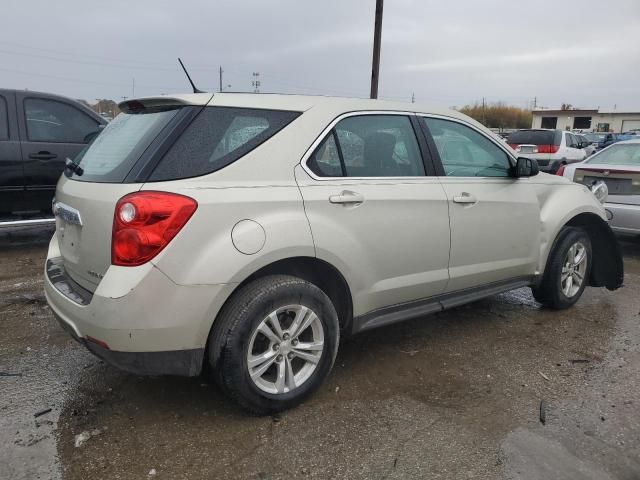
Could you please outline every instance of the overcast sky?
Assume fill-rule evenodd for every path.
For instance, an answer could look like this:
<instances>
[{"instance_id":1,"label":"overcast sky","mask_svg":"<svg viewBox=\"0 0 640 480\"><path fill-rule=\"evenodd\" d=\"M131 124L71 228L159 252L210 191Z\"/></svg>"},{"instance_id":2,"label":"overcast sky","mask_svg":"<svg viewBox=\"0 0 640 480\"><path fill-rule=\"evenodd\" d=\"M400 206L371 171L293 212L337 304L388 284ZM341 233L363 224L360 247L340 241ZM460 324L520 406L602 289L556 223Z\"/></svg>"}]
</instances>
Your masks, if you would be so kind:
<instances>
[{"instance_id":1,"label":"overcast sky","mask_svg":"<svg viewBox=\"0 0 640 480\"><path fill-rule=\"evenodd\" d=\"M260 72L261 91L367 97L369 90L375 0L107 0L2 0L2 26L0 30L0 86L53 92L89 100L138 96L188 91L188 85L175 60L180 55L201 89L218 90L218 66L224 68L224 84L234 91L251 91L252 71ZM541 0L531 1L495 0L386 0L383 23L380 98L410 101L413 91L418 102L459 107L486 98L488 102L501 101L524 107L536 97L539 106L555 107L565 102L578 106L640 110L640 0Z\"/></svg>"}]
</instances>

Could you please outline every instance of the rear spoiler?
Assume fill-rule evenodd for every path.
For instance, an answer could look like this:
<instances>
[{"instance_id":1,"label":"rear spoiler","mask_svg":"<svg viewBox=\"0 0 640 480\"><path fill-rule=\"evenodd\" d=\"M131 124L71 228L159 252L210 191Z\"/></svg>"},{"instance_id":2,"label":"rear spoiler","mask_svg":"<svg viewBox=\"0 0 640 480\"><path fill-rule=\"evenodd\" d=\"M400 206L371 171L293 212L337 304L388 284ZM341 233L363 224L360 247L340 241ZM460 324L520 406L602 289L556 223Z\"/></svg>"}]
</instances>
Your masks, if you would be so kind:
<instances>
[{"instance_id":1,"label":"rear spoiler","mask_svg":"<svg viewBox=\"0 0 640 480\"><path fill-rule=\"evenodd\" d=\"M190 94L175 96L167 96L145 97L137 99L126 100L118 104L119 109L126 113L138 113L147 109L186 105L201 106L206 106L213 97L212 93L199 93L197 94Z\"/></svg>"}]
</instances>

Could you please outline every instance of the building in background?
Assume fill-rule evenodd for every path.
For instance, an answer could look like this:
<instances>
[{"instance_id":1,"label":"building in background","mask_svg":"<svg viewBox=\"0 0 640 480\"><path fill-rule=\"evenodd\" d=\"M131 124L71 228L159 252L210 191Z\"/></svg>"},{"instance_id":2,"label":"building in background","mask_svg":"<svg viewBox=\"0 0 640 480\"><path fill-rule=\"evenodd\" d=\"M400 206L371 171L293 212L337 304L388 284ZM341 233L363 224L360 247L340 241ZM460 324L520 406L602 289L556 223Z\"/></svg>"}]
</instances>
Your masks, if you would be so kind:
<instances>
[{"instance_id":1,"label":"building in background","mask_svg":"<svg viewBox=\"0 0 640 480\"><path fill-rule=\"evenodd\" d=\"M614 110L610 111L602 111L598 109L568 109L564 110L542 109L534 109L532 113L533 118L532 123L532 128L543 128L569 130L600 131L605 132L627 132L633 130L640 130L640 112L626 112Z\"/></svg>"}]
</instances>

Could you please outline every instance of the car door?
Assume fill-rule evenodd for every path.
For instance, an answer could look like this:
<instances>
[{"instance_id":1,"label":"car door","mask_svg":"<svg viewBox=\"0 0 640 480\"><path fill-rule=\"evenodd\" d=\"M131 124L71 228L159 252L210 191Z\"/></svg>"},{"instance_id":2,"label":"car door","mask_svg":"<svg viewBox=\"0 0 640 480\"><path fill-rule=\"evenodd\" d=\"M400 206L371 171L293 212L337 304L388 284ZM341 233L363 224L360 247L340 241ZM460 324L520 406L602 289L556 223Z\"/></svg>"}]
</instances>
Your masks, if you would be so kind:
<instances>
[{"instance_id":1,"label":"car door","mask_svg":"<svg viewBox=\"0 0 640 480\"><path fill-rule=\"evenodd\" d=\"M436 167L449 202L451 234L451 249L449 267L450 278L445 292L454 292L506 282L525 282L535 274L538 261L540 236L540 220L539 203L529 178L511 178L511 167L514 160L503 146L473 125L449 117L421 116L421 123L437 162Z\"/></svg>"},{"instance_id":2,"label":"car door","mask_svg":"<svg viewBox=\"0 0 640 480\"><path fill-rule=\"evenodd\" d=\"M374 310L435 296L443 292L448 280L449 238L449 222L447 200L441 184L433 174L433 166L429 158L422 159L428 153L416 134L417 122L411 114L392 112L357 112L344 115L333 122L311 148L296 173L313 237L317 256L337 267L346 278L352 290L354 316L358 317Z\"/></svg>"},{"instance_id":3,"label":"car door","mask_svg":"<svg viewBox=\"0 0 640 480\"><path fill-rule=\"evenodd\" d=\"M51 206L56 184L64 169L66 158L74 158L89 142L99 129L101 122L72 103L56 97L50 97L20 91L17 96L19 119L26 190L25 195L26 204L32 210L48 210Z\"/></svg>"},{"instance_id":4,"label":"car door","mask_svg":"<svg viewBox=\"0 0 640 480\"><path fill-rule=\"evenodd\" d=\"M15 95L12 91L0 90L0 215L21 210L24 199L24 177L21 153L16 118Z\"/></svg>"}]
</instances>

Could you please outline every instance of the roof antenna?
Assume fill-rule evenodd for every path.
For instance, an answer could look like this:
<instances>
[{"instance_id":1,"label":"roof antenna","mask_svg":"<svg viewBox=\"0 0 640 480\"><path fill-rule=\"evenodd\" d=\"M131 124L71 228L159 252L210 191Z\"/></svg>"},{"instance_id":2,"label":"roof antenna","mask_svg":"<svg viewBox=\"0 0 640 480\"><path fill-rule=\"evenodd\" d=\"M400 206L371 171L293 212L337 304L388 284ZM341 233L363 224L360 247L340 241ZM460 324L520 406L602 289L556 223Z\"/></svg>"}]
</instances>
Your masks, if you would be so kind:
<instances>
[{"instance_id":1,"label":"roof antenna","mask_svg":"<svg viewBox=\"0 0 640 480\"><path fill-rule=\"evenodd\" d=\"M192 87L193 91L193 93L207 93L205 92L200 90L196 87L189 74L180 58L178 58L178 60L184 72L188 79L188 80Z\"/></svg>"}]
</instances>

